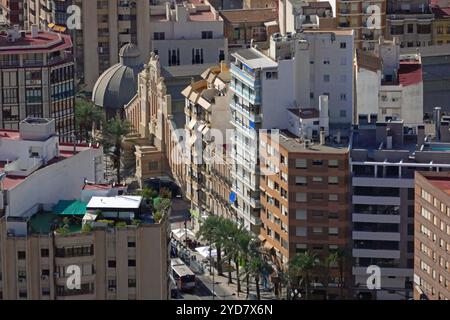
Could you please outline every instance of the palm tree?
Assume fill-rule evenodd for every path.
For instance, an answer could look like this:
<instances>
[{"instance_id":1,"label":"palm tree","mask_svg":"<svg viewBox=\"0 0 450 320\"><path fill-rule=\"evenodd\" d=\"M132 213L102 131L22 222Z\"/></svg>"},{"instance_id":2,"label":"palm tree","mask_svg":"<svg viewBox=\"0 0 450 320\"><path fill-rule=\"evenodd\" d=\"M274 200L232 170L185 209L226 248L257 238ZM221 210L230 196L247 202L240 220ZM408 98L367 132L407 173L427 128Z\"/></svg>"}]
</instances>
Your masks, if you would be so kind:
<instances>
[{"instance_id":1,"label":"palm tree","mask_svg":"<svg viewBox=\"0 0 450 320\"><path fill-rule=\"evenodd\" d=\"M257 300L260 300L261 296L260 295L260 285L259 285L261 277L262 276L271 271L271 268L267 262L263 257L261 254L254 254L247 263L245 267L245 273L247 277L253 277L255 281L257 297Z\"/></svg>"},{"instance_id":2,"label":"palm tree","mask_svg":"<svg viewBox=\"0 0 450 320\"><path fill-rule=\"evenodd\" d=\"M319 261L316 255L308 251L294 256L289 263L289 268L293 275L297 277L297 283L298 285L301 277L304 279L305 291L305 299L308 300L310 293L310 281L311 275L316 269L319 265Z\"/></svg>"},{"instance_id":3,"label":"palm tree","mask_svg":"<svg viewBox=\"0 0 450 320\"><path fill-rule=\"evenodd\" d=\"M87 142L91 139L90 134L94 126L94 124L99 122L103 118L103 114L101 110L97 107L87 100L82 98L78 98L75 103L75 121L77 130L79 134L79 139Z\"/></svg>"},{"instance_id":4,"label":"palm tree","mask_svg":"<svg viewBox=\"0 0 450 320\"><path fill-rule=\"evenodd\" d=\"M236 249L234 257L234 261L236 266L237 284L238 295L241 291L240 274L240 260L245 259L252 237L245 227L239 226L236 234L235 243L235 247ZM248 282L247 287L248 289Z\"/></svg>"},{"instance_id":5,"label":"palm tree","mask_svg":"<svg viewBox=\"0 0 450 320\"><path fill-rule=\"evenodd\" d=\"M222 265L221 252L224 241L223 242L224 236L223 228L224 218L216 216L208 216L205 220L201 225L197 233L197 237L207 241L211 244L215 244L217 253L217 266L218 274L221 275L223 274L222 269Z\"/></svg>"},{"instance_id":6,"label":"palm tree","mask_svg":"<svg viewBox=\"0 0 450 320\"><path fill-rule=\"evenodd\" d=\"M225 253L225 257L228 261L228 284L232 283L232 269L231 262L235 256L238 252L237 247L235 243L238 228L235 223L228 219L223 219L222 224L222 234L227 236L223 240L223 246Z\"/></svg>"},{"instance_id":7,"label":"palm tree","mask_svg":"<svg viewBox=\"0 0 450 320\"><path fill-rule=\"evenodd\" d=\"M118 116L103 124L102 137L100 141L104 148L104 152L112 158L113 165L116 170L117 183L121 183L121 173L120 175L122 152L122 142L125 136L130 133L131 129L131 125L128 121L120 119Z\"/></svg>"},{"instance_id":8,"label":"palm tree","mask_svg":"<svg viewBox=\"0 0 450 320\"><path fill-rule=\"evenodd\" d=\"M344 287L344 270L349 262L347 261L352 258L348 255L348 251L347 251L343 248L339 248L337 252L336 251L337 256L337 260L339 271L339 281L340 295L340 299L344 299L344 291L343 293Z\"/></svg>"},{"instance_id":9,"label":"palm tree","mask_svg":"<svg viewBox=\"0 0 450 320\"><path fill-rule=\"evenodd\" d=\"M331 269L335 267L338 261L338 253L336 252L332 252L325 258L322 264L323 271L322 273L324 276L325 295L325 299L328 300L328 295L329 283L331 271Z\"/></svg>"}]
</instances>

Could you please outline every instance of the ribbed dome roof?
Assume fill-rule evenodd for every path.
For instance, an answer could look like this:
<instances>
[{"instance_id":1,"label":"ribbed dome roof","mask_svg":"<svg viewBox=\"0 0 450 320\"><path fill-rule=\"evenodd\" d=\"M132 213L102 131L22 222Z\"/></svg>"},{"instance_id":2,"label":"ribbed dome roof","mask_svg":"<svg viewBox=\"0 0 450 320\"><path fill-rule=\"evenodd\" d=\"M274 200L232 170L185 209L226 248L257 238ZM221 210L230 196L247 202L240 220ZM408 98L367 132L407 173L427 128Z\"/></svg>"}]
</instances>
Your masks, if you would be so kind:
<instances>
[{"instance_id":1,"label":"ribbed dome roof","mask_svg":"<svg viewBox=\"0 0 450 320\"><path fill-rule=\"evenodd\" d=\"M143 66L140 60L140 52L137 46L131 44L127 44L120 49L120 62L106 70L98 79L93 89L92 100L95 105L105 108L117 109L121 109L125 104L129 103L136 93L137 91L137 81L138 73L142 70Z\"/></svg>"}]
</instances>

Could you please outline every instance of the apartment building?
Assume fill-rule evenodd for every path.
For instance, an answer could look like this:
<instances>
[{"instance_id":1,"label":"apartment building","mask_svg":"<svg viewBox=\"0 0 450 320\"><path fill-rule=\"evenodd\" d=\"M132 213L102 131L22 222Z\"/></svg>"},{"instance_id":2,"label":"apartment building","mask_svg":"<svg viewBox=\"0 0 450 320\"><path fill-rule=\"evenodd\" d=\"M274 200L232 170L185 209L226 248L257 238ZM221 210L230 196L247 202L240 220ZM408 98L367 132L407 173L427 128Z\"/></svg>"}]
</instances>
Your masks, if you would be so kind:
<instances>
[{"instance_id":1,"label":"apartment building","mask_svg":"<svg viewBox=\"0 0 450 320\"><path fill-rule=\"evenodd\" d=\"M1 182L0 205L1 215L14 217L29 216L39 210L40 205L55 204L60 198L71 199L77 198L85 179L92 181L103 181L102 149L96 146L78 145L62 143L58 142L55 129L55 120L38 118L28 118L20 122L20 131L6 130L0 130L0 144Z\"/></svg>"},{"instance_id":2,"label":"apartment building","mask_svg":"<svg viewBox=\"0 0 450 320\"><path fill-rule=\"evenodd\" d=\"M278 19L277 11L272 8L262 8L260 9L249 9L245 10L241 9L233 10L223 10L219 12L220 15L224 21L225 36L228 40L228 45L230 50L236 50L244 47L252 41L261 46L267 46L270 35L278 31L278 27L273 25Z\"/></svg>"},{"instance_id":3,"label":"apartment building","mask_svg":"<svg viewBox=\"0 0 450 320\"><path fill-rule=\"evenodd\" d=\"M63 26L62 30L71 34L73 38L76 66L76 73L80 88L88 93L91 92L98 77L107 69L118 62L119 51L126 43L135 43L142 51L144 60L148 60L150 53L150 16L149 1L94 0L56 1L27 0L28 4L26 14L28 21L28 25L37 24L44 28L50 28L56 25ZM68 20L67 5L76 4L81 10L81 30L66 29Z\"/></svg>"},{"instance_id":4,"label":"apartment building","mask_svg":"<svg viewBox=\"0 0 450 320\"><path fill-rule=\"evenodd\" d=\"M275 0L243 0L243 9L265 8L275 8L277 4L277 1Z\"/></svg>"},{"instance_id":5,"label":"apartment building","mask_svg":"<svg viewBox=\"0 0 450 320\"><path fill-rule=\"evenodd\" d=\"M228 47L227 40L224 36L224 24L223 20L215 9L207 3L196 1L178 3L162 2L156 5L150 5L150 23L149 28L151 36L151 49L155 54L159 56L161 65L165 67L189 65L216 64L224 60L228 60Z\"/></svg>"},{"instance_id":6,"label":"apartment building","mask_svg":"<svg viewBox=\"0 0 450 320\"><path fill-rule=\"evenodd\" d=\"M357 98L356 102L355 123L365 124L369 122L384 121L391 119L402 119L407 124L421 124L424 117L424 75L421 55L416 53L408 54L400 54L400 46L396 39L392 41L381 39L374 51L369 53L357 49L356 67L356 92Z\"/></svg>"},{"instance_id":7,"label":"apartment building","mask_svg":"<svg viewBox=\"0 0 450 320\"><path fill-rule=\"evenodd\" d=\"M1 128L15 130L19 129L19 122L28 117L42 117L55 119L56 131L61 141L72 141L74 132L74 98L75 94L74 81L74 59L70 52L72 48L72 42L69 36L38 30L36 26L32 26L31 31L22 31L16 26L0 36L0 63L1 83L0 116Z\"/></svg>"},{"instance_id":8,"label":"apartment building","mask_svg":"<svg viewBox=\"0 0 450 320\"><path fill-rule=\"evenodd\" d=\"M361 125L353 130L350 161L352 175L353 231L353 261L354 293L356 297L365 299L400 300L412 298L414 259L414 171L449 171L450 163L448 120L442 119L440 113L436 112L435 125L406 126L402 120L380 121L375 124ZM366 290L367 272L366 268L370 265L378 265L381 269L381 290Z\"/></svg>"},{"instance_id":9,"label":"apartment building","mask_svg":"<svg viewBox=\"0 0 450 320\"><path fill-rule=\"evenodd\" d=\"M164 300L168 299L169 273L169 252L168 248L169 234L168 212L160 221L154 221L151 215L142 205L142 197L121 195L109 197L92 196L88 203L77 201L60 201L55 206L44 209L27 218L10 223L6 217L0 219L0 270L2 277L0 284L0 298L7 300L139 300L143 299ZM75 266L80 269L81 283L80 288L71 288L67 284ZM24 234L18 231L24 229Z\"/></svg>"},{"instance_id":10,"label":"apartment building","mask_svg":"<svg viewBox=\"0 0 450 320\"><path fill-rule=\"evenodd\" d=\"M329 1L313 1L309 2L302 0L279 0L278 11L280 33L284 34L287 32L297 32L304 29L317 28L336 28L336 22L333 18L333 8Z\"/></svg>"},{"instance_id":11,"label":"apartment building","mask_svg":"<svg viewBox=\"0 0 450 320\"><path fill-rule=\"evenodd\" d=\"M388 13L386 17L388 37L391 39L396 37L401 47L423 47L433 45L433 24L434 16L429 7L429 0L406 0L394 1L390 1L388 1Z\"/></svg>"},{"instance_id":12,"label":"apartment building","mask_svg":"<svg viewBox=\"0 0 450 320\"><path fill-rule=\"evenodd\" d=\"M24 27L24 6L25 0L0 0L0 6L2 14L5 20L4 22L9 26L19 25L20 27Z\"/></svg>"},{"instance_id":13,"label":"apartment building","mask_svg":"<svg viewBox=\"0 0 450 320\"><path fill-rule=\"evenodd\" d=\"M185 110L186 120L186 137L185 141L186 155L186 196L191 202L191 211L194 217L200 217L218 213L210 206L214 192L220 196L225 207L231 211L227 198L226 190L222 190L210 177L217 174L226 182L228 173L224 176L219 174L223 172L222 165L227 169L226 156L227 135L232 127L230 122L231 114L229 107L232 95L228 88L231 78L229 68L224 61L218 66L206 70L202 75L202 80L193 83L182 91L182 95L186 98Z\"/></svg>"},{"instance_id":14,"label":"apartment building","mask_svg":"<svg viewBox=\"0 0 450 320\"><path fill-rule=\"evenodd\" d=\"M433 31L433 44L436 45L450 44L450 5L449 1L445 0L439 0L441 1L436 1L430 5L430 9L434 16L432 27Z\"/></svg>"},{"instance_id":15,"label":"apartment building","mask_svg":"<svg viewBox=\"0 0 450 320\"><path fill-rule=\"evenodd\" d=\"M261 178L260 186L261 194L261 218L262 224L260 238L265 246L276 258L277 270L281 272L295 255L307 251L313 252L323 261L332 253L337 252L341 253L339 263L333 266L328 278L313 274L315 284L314 294L325 296L325 286L328 287L328 299L349 295L351 279L351 260L344 261L342 252L351 257L351 219L349 153L348 144L332 142L322 126L321 138L309 139L305 136L299 136L297 128L293 126L286 130L272 130L262 133L260 137L261 159L261 170L266 172ZM313 119L319 123L318 109L296 109L302 113L302 119Z\"/></svg>"},{"instance_id":16,"label":"apartment building","mask_svg":"<svg viewBox=\"0 0 450 320\"><path fill-rule=\"evenodd\" d=\"M449 259L450 245L450 174L447 172L426 172L424 171L415 173L415 213L414 278L414 299L443 300L450 300L450 263Z\"/></svg>"},{"instance_id":17,"label":"apartment building","mask_svg":"<svg viewBox=\"0 0 450 320\"><path fill-rule=\"evenodd\" d=\"M353 29L355 33L355 47L364 50L373 51L380 36L384 36L386 33L386 0L378 0L372 1L360 0L354 1L336 0L334 1L330 1L330 3L334 2L335 14L338 28L344 30Z\"/></svg>"},{"instance_id":18,"label":"apartment building","mask_svg":"<svg viewBox=\"0 0 450 320\"><path fill-rule=\"evenodd\" d=\"M285 110L292 107L318 105L319 95L329 96L329 122L336 126L345 126L351 122L353 94L353 78L347 75L352 75L353 43L353 31L320 31L309 30L302 33L285 35L273 34L270 40L270 48L267 55L255 48L245 49L232 54L234 60L231 66L232 81L230 87L234 94L230 107L232 111L232 123L234 128L233 147L231 156L234 161L232 191L236 193L237 199L233 204L240 220L259 234L259 217L260 201L259 186L258 133L260 129L283 128L286 122Z\"/></svg>"}]
</instances>

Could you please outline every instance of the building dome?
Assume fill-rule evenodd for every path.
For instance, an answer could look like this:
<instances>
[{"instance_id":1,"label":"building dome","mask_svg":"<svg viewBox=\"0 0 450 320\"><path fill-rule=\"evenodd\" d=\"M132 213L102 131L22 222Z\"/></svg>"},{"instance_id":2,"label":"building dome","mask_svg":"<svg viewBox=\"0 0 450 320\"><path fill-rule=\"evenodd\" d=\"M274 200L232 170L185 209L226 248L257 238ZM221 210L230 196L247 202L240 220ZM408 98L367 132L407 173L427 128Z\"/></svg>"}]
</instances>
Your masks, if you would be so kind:
<instances>
[{"instance_id":1,"label":"building dome","mask_svg":"<svg viewBox=\"0 0 450 320\"><path fill-rule=\"evenodd\" d=\"M130 102L137 92L137 80L139 72L142 70L143 66L141 59L141 54L139 48L133 44L126 44L119 51L120 62L106 70L98 79L93 89L92 100L95 105L104 108L107 114L113 114L123 110L124 105Z\"/></svg>"}]
</instances>

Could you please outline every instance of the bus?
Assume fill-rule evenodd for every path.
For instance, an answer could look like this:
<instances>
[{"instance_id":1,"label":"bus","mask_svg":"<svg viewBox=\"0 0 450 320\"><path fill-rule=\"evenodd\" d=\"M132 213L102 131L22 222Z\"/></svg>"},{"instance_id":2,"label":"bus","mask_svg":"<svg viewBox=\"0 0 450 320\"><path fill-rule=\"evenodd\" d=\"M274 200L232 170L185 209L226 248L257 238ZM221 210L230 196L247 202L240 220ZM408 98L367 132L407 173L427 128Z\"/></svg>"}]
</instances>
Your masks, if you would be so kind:
<instances>
[{"instance_id":1,"label":"bus","mask_svg":"<svg viewBox=\"0 0 450 320\"><path fill-rule=\"evenodd\" d=\"M171 261L172 276L176 283L179 290L184 291L191 291L195 288L196 284L196 279L195 275L189 267L179 258L172 258Z\"/></svg>"}]
</instances>

